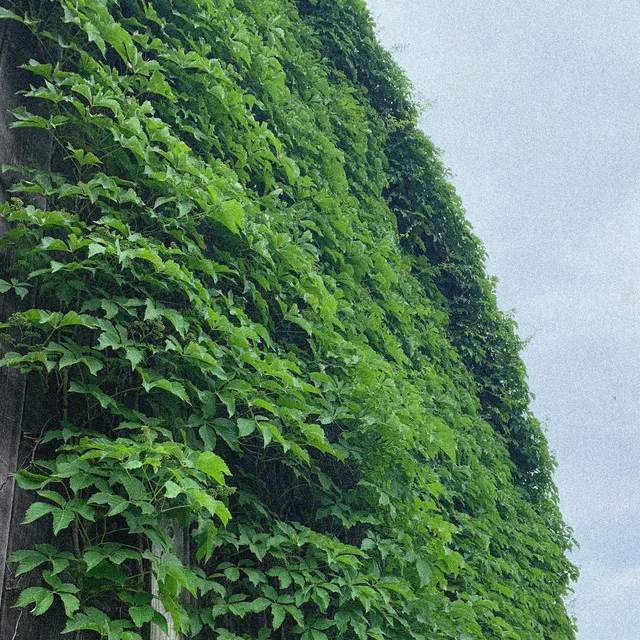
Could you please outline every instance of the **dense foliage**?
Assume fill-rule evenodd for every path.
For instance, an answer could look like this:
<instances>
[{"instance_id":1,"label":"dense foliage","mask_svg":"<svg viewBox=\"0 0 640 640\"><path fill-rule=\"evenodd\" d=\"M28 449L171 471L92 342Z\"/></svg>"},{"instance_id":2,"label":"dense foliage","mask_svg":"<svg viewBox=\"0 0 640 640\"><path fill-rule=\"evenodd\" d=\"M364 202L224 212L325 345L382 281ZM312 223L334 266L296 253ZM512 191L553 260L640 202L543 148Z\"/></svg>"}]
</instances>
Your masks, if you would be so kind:
<instances>
[{"instance_id":1,"label":"dense foliage","mask_svg":"<svg viewBox=\"0 0 640 640\"><path fill-rule=\"evenodd\" d=\"M561 600L576 572L564 555L573 540L558 511L545 439L529 408L529 394L513 321L498 310L482 252L431 142L417 129L409 83L378 44L363 0L24 0L0 16L25 23L40 41L41 57L28 63L34 81L13 126L47 129L54 140L53 170L25 167L0 213L12 225L1 245L16 251L15 267L0 280L2 294L25 298L25 309L3 324L4 365L19 368L56 400L29 466L15 474L20 486L38 494L25 520L51 519L51 544L13 554L19 574L43 576L42 584L25 588L16 603L38 615L64 606L68 631L84 630L96 638L135 640L166 619L152 607L151 575L175 624L188 638L417 639L570 639L575 633ZM167 531L176 525L190 531L190 553L179 553Z\"/></svg>"}]
</instances>

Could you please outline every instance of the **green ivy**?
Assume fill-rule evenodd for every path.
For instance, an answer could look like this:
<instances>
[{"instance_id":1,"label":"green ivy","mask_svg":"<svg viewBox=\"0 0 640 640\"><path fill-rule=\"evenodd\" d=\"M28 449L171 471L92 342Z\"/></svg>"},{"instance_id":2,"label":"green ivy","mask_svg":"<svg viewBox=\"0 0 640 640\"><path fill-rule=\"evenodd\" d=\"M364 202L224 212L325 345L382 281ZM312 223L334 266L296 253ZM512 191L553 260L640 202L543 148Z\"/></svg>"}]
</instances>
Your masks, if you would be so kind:
<instances>
[{"instance_id":1,"label":"green ivy","mask_svg":"<svg viewBox=\"0 0 640 640\"><path fill-rule=\"evenodd\" d=\"M25 106L15 110L13 127L44 128L54 142L53 169L2 167L20 174L0 214L11 225L0 244L15 253L15 264L0 282L0 293L30 300L29 307L2 324L3 365L17 368L57 398L29 466L15 473L17 483L35 496L24 523L46 518L51 524L51 543L13 554L18 574L39 575L42 583L22 590L15 605L38 615L62 606L69 631L112 640L137 640L153 625L168 629L151 592L152 581L176 629L189 638L334 640L520 639L567 640L575 631L562 600L577 572L564 555L574 542L559 513L546 441L529 408L529 395L513 321L497 310L493 283L484 273L484 256L430 141L418 129L409 83L378 44L362 0L24 0L0 16L24 23L39 41L41 56L25 65L34 78L24 104L40 103L37 116ZM188 533L187 551L177 549L170 528Z\"/></svg>"}]
</instances>

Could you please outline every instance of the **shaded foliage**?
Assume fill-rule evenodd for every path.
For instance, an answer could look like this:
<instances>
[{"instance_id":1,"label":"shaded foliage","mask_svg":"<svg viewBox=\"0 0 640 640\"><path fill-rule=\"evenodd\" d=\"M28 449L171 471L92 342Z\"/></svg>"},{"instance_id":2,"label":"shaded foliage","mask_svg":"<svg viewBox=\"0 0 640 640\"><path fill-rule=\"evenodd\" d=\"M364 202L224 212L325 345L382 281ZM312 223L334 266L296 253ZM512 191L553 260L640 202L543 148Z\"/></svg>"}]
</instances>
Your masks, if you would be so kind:
<instances>
[{"instance_id":1,"label":"shaded foliage","mask_svg":"<svg viewBox=\"0 0 640 640\"><path fill-rule=\"evenodd\" d=\"M52 544L14 554L19 574L40 570L44 584L23 590L16 604L42 616L56 603L67 612L67 631L87 631L92 637L137 640L149 625L167 626L152 604L150 576L156 577L164 607L187 638L383 639L490 638L565 640L575 634L561 600L576 572L564 555L573 539L559 515L546 442L528 408L529 394L513 322L497 310L493 283L484 273L484 256L430 141L418 130L408 82L376 42L365 2L262 0L33 0L0 15L27 23L50 54L26 66L39 80L26 95L47 105L45 116L17 108L14 126L46 129L55 142L54 172L22 167L11 201L0 208L12 228L0 241L17 252L14 270L0 281L4 296L34 293L37 307L15 315L4 325L4 364L43 378L59 397L45 440L57 446L57 454L15 474L20 486L39 494L26 522L50 517L54 536L70 534L74 552ZM187 528L192 538L191 562L175 552L166 524ZM46 198L47 210L27 204L30 193Z\"/></svg>"}]
</instances>

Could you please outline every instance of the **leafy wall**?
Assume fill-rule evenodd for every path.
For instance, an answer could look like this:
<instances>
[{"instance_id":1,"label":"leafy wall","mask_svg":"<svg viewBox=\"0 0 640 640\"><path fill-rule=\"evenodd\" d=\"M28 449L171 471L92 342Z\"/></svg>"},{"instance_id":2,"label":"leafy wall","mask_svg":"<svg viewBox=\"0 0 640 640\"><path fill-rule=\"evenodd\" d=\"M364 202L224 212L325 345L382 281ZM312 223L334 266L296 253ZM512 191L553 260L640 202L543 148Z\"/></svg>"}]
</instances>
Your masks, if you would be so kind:
<instances>
[{"instance_id":1,"label":"leafy wall","mask_svg":"<svg viewBox=\"0 0 640 640\"><path fill-rule=\"evenodd\" d=\"M12 126L46 130L53 141L52 170L23 166L0 215L10 224L1 248L15 252L15 264L0 280L1 294L24 299L24 310L5 320L2 365L20 369L46 395L50 413L16 482L37 496L24 521L48 523L51 543L15 553L16 574L43 579L21 591L16 604L41 617L60 611L68 630L112 640L136 640L168 624L151 597L151 576L174 625L188 638L417 639L573 639L575 630L561 600L576 572L564 555L573 540L559 513L546 440L528 407L530 398L513 321L496 308L493 281L485 275L483 246L473 234L432 144L416 126L417 114L406 78L376 41L363 0L25 0L0 10L0 17L24 23L38 39L40 56L26 64L33 80ZM189 532L185 550L176 547L175 528Z\"/></svg>"}]
</instances>

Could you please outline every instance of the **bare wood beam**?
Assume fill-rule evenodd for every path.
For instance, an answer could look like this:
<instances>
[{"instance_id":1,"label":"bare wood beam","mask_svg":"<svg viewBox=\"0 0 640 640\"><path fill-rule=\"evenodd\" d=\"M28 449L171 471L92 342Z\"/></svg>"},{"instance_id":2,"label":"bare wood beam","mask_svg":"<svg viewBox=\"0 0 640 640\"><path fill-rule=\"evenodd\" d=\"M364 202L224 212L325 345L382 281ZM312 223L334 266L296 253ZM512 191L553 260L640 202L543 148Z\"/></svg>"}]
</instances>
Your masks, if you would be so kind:
<instances>
[{"instance_id":1,"label":"bare wood beam","mask_svg":"<svg viewBox=\"0 0 640 640\"><path fill-rule=\"evenodd\" d=\"M152 606L164 616L167 621L168 627L168 634L165 634L158 626L153 626L150 635L150 640L182 640L183 636L175 628L172 618L163 605L159 597L159 585L154 576L151 580L151 590L154 597ZM169 522L164 524L165 531L173 541L173 552L182 562L185 567L189 567L189 532L174 522ZM155 544L152 550L154 555L159 558L162 552Z\"/></svg>"}]
</instances>

